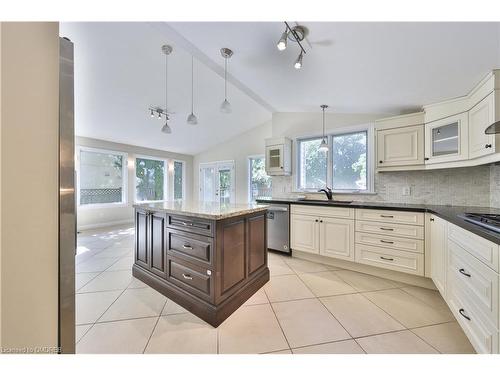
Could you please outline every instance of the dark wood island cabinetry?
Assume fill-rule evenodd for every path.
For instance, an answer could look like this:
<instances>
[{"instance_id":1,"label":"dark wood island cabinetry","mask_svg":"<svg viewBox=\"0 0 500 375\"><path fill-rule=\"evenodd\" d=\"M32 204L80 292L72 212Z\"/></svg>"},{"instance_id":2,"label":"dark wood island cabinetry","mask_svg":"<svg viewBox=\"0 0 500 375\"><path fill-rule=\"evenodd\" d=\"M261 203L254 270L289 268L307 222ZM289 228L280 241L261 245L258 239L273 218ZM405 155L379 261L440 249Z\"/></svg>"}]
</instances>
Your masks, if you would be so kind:
<instances>
[{"instance_id":1,"label":"dark wood island cabinetry","mask_svg":"<svg viewBox=\"0 0 500 375\"><path fill-rule=\"evenodd\" d=\"M266 228L266 205L226 205L215 203L197 203L192 206L180 201L135 205L135 256L133 270L134 276L215 327L219 325L269 280L269 270L267 266Z\"/></svg>"}]
</instances>

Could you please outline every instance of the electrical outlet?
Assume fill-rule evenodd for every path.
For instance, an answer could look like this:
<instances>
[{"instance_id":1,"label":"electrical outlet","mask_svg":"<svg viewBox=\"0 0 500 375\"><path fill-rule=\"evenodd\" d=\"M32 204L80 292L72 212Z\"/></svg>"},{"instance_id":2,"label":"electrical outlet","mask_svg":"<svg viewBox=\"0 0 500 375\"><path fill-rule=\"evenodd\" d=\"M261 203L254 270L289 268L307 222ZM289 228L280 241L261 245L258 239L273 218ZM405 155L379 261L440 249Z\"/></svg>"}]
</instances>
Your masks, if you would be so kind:
<instances>
[{"instance_id":1,"label":"electrical outlet","mask_svg":"<svg viewBox=\"0 0 500 375\"><path fill-rule=\"evenodd\" d=\"M411 188L410 186L406 186L404 187L403 187L402 191L402 195L405 196L410 196L411 194Z\"/></svg>"}]
</instances>

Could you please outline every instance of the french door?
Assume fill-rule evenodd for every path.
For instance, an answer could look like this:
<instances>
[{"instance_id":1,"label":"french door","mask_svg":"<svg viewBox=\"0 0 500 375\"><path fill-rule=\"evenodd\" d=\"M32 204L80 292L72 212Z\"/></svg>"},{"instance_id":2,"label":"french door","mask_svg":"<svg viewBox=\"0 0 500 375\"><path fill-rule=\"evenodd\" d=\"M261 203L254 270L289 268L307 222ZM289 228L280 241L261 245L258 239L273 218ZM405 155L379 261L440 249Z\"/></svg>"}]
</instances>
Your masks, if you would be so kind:
<instances>
[{"instance_id":1,"label":"french door","mask_svg":"<svg viewBox=\"0 0 500 375\"><path fill-rule=\"evenodd\" d=\"M200 164L200 171L199 178L200 190L199 197L200 201L211 202L230 203L234 203L235 188L234 185L234 161L230 161L228 162L224 162L204 163Z\"/></svg>"}]
</instances>

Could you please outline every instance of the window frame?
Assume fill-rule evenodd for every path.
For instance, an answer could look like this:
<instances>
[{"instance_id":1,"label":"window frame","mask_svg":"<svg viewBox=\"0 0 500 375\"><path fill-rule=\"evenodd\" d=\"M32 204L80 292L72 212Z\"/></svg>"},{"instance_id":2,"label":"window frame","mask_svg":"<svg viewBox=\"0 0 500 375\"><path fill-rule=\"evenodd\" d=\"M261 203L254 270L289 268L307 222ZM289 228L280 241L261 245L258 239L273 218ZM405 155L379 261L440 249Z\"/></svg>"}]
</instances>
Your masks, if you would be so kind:
<instances>
[{"instance_id":1,"label":"window frame","mask_svg":"<svg viewBox=\"0 0 500 375\"><path fill-rule=\"evenodd\" d=\"M134 204L139 204L159 202L168 200L169 186L168 187L169 179L169 166L168 159L139 154L134 154L133 165L133 188L134 194L133 198ZM136 163L137 159L144 159L156 161L160 161L164 163L164 167L163 192L163 200L137 200L136 171Z\"/></svg>"},{"instance_id":2,"label":"window frame","mask_svg":"<svg viewBox=\"0 0 500 375\"><path fill-rule=\"evenodd\" d=\"M336 136L348 135L362 132L366 132L367 136L366 143L367 161L367 190L353 189L332 190L334 194L375 194L374 185L374 175L375 141L374 124L370 123L361 125L339 128L325 134L328 141L327 164L327 186L333 187L333 158L332 154L333 138ZM296 173L294 184L294 192L307 192L305 193L317 192L318 189L304 188L300 187L300 179L301 175L300 166L300 142L317 139L321 139L322 135L298 137L294 141Z\"/></svg>"},{"instance_id":3,"label":"window frame","mask_svg":"<svg viewBox=\"0 0 500 375\"><path fill-rule=\"evenodd\" d=\"M257 159L261 158L264 159L264 166L266 166L266 155L264 154L257 154L255 155L251 155L247 156L247 199L248 203L256 203L256 202L252 200L252 188L251 183L252 185L251 167L251 163L253 159ZM271 186L272 184L272 178L271 180Z\"/></svg>"},{"instance_id":4,"label":"window frame","mask_svg":"<svg viewBox=\"0 0 500 375\"><path fill-rule=\"evenodd\" d=\"M76 178L77 208L80 209L94 209L116 207L126 207L128 204L128 153L120 151L84 146L76 146L76 157L77 163L75 163L76 167ZM117 155L122 156L123 163L122 164L122 198L121 202L105 203L80 204L80 195L81 187L80 189L81 177L81 151Z\"/></svg>"},{"instance_id":5,"label":"window frame","mask_svg":"<svg viewBox=\"0 0 500 375\"><path fill-rule=\"evenodd\" d=\"M172 174L171 178L172 182L171 192L172 190L171 199L175 201L175 162L178 162L182 164L182 200L186 200L186 162L185 160L175 159L171 159L172 170Z\"/></svg>"}]
</instances>

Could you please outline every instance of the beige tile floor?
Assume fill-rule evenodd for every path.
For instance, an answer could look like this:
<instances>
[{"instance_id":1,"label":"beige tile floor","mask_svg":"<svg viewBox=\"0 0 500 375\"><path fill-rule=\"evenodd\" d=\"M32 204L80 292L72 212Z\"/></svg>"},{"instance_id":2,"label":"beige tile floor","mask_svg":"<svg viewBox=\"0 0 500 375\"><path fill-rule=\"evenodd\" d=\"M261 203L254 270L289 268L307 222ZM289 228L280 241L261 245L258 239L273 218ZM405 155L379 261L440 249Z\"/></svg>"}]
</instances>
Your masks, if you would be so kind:
<instances>
[{"instance_id":1,"label":"beige tile floor","mask_svg":"<svg viewBox=\"0 0 500 375\"><path fill-rule=\"evenodd\" d=\"M394 282L364 274L311 262L274 253L269 254L270 281L222 324L218 328L214 328L132 276L131 271L133 260L133 227L118 227L104 230L87 231L79 235L76 265L76 326L77 353L266 353L281 354L440 353L474 353L473 349L438 292Z\"/></svg>"}]
</instances>

